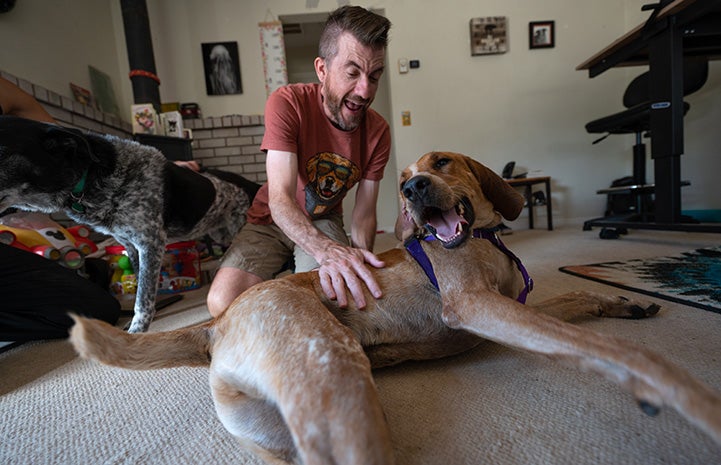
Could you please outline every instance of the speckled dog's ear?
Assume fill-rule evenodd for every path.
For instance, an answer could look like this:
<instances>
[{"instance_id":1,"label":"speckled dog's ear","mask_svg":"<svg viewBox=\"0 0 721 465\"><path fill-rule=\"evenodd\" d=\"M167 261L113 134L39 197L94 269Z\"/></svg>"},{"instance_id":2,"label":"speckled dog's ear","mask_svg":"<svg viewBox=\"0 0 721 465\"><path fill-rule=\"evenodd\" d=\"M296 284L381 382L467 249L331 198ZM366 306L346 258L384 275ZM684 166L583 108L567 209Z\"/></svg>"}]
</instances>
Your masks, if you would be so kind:
<instances>
[{"instance_id":1,"label":"speckled dog's ear","mask_svg":"<svg viewBox=\"0 0 721 465\"><path fill-rule=\"evenodd\" d=\"M495 210L508 220L515 220L520 214L524 205L524 197L519 193L498 175L484 165L469 157L466 157L466 161L471 171L475 176L478 181L485 196L494 206Z\"/></svg>"},{"instance_id":2,"label":"speckled dog's ear","mask_svg":"<svg viewBox=\"0 0 721 465\"><path fill-rule=\"evenodd\" d=\"M56 125L48 125L45 134L44 142L49 151L53 152L70 154L88 161L98 161L92 150L85 134L76 129L63 127Z\"/></svg>"},{"instance_id":3,"label":"speckled dog's ear","mask_svg":"<svg viewBox=\"0 0 721 465\"><path fill-rule=\"evenodd\" d=\"M42 140L43 146L48 153L52 155L74 155L78 147L78 141L74 135L65 128L57 126L48 126L44 131L44 135Z\"/></svg>"}]
</instances>

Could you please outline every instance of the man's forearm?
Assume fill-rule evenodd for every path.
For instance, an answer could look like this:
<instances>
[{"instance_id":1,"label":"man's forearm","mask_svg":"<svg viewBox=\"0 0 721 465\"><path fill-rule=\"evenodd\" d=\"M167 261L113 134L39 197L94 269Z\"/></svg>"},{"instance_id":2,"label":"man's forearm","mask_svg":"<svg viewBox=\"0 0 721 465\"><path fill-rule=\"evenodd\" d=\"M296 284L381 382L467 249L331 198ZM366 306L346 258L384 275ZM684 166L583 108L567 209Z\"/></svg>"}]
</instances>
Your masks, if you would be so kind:
<instances>
[{"instance_id":1,"label":"man's forearm","mask_svg":"<svg viewBox=\"0 0 721 465\"><path fill-rule=\"evenodd\" d=\"M376 235L377 221L375 215L371 217L367 217L353 223L351 231L351 243L353 247L364 249L371 251L373 250Z\"/></svg>"},{"instance_id":2,"label":"man's forearm","mask_svg":"<svg viewBox=\"0 0 721 465\"><path fill-rule=\"evenodd\" d=\"M284 199L273 201L270 207L273 220L278 227L296 244L307 253L316 259L320 264L323 259L324 252L333 241L324 234L314 227L310 220L292 200Z\"/></svg>"},{"instance_id":3,"label":"man's forearm","mask_svg":"<svg viewBox=\"0 0 721 465\"><path fill-rule=\"evenodd\" d=\"M353 246L355 247L372 251L374 245L377 227L377 219L376 208L379 186L378 181L361 180L356 193L356 200L352 215L351 241Z\"/></svg>"}]
</instances>

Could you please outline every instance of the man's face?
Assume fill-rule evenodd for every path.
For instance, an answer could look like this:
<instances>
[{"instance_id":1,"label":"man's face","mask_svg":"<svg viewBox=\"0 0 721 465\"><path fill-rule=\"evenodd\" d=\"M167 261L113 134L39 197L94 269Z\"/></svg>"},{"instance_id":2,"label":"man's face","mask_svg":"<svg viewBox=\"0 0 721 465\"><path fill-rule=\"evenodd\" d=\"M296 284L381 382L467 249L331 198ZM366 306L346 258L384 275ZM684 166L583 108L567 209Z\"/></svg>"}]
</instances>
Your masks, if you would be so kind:
<instances>
[{"instance_id":1,"label":"man's face","mask_svg":"<svg viewBox=\"0 0 721 465\"><path fill-rule=\"evenodd\" d=\"M338 53L334 58L327 60L316 58L315 64L318 77L321 83L321 91L324 99L323 103L326 116L339 127L344 130L353 130L359 125L375 96L384 67L385 49L375 50L361 44L349 33L345 33L340 36L338 47Z\"/></svg>"}]
</instances>

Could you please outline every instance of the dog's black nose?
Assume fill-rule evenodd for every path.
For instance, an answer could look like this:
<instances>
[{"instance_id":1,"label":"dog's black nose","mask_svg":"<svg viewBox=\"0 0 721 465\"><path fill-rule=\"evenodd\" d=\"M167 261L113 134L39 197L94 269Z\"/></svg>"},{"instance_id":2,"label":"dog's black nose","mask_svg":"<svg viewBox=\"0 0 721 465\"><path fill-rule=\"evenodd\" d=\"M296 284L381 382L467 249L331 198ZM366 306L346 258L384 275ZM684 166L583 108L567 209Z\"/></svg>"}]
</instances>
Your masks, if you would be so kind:
<instances>
[{"instance_id":1,"label":"dog's black nose","mask_svg":"<svg viewBox=\"0 0 721 465\"><path fill-rule=\"evenodd\" d=\"M403 186L402 191L403 195L410 201L416 201L424 197L427 191L429 185L431 184L430 179L425 176L415 176L407 181Z\"/></svg>"}]
</instances>

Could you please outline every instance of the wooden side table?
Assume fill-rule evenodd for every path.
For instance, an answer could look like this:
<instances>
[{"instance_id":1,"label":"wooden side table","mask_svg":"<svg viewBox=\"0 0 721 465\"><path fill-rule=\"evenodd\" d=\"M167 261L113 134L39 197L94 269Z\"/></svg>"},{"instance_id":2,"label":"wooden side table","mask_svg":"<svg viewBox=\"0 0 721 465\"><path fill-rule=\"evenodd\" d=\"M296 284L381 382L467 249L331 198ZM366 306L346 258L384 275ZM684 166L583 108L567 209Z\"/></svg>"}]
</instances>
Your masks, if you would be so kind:
<instances>
[{"instance_id":1,"label":"wooden side table","mask_svg":"<svg viewBox=\"0 0 721 465\"><path fill-rule=\"evenodd\" d=\"M513 187L524 187L524 195L528 209L529 223L529 229L534 229L534 213L533 206L532 186L539 184L545 184L545 189L547 216L547 226L548 230L553 230L552 213L552 206L550 180L550 176L544 176L540 177L507 179L506 182Z\"/></svg>"}]
</instances>

